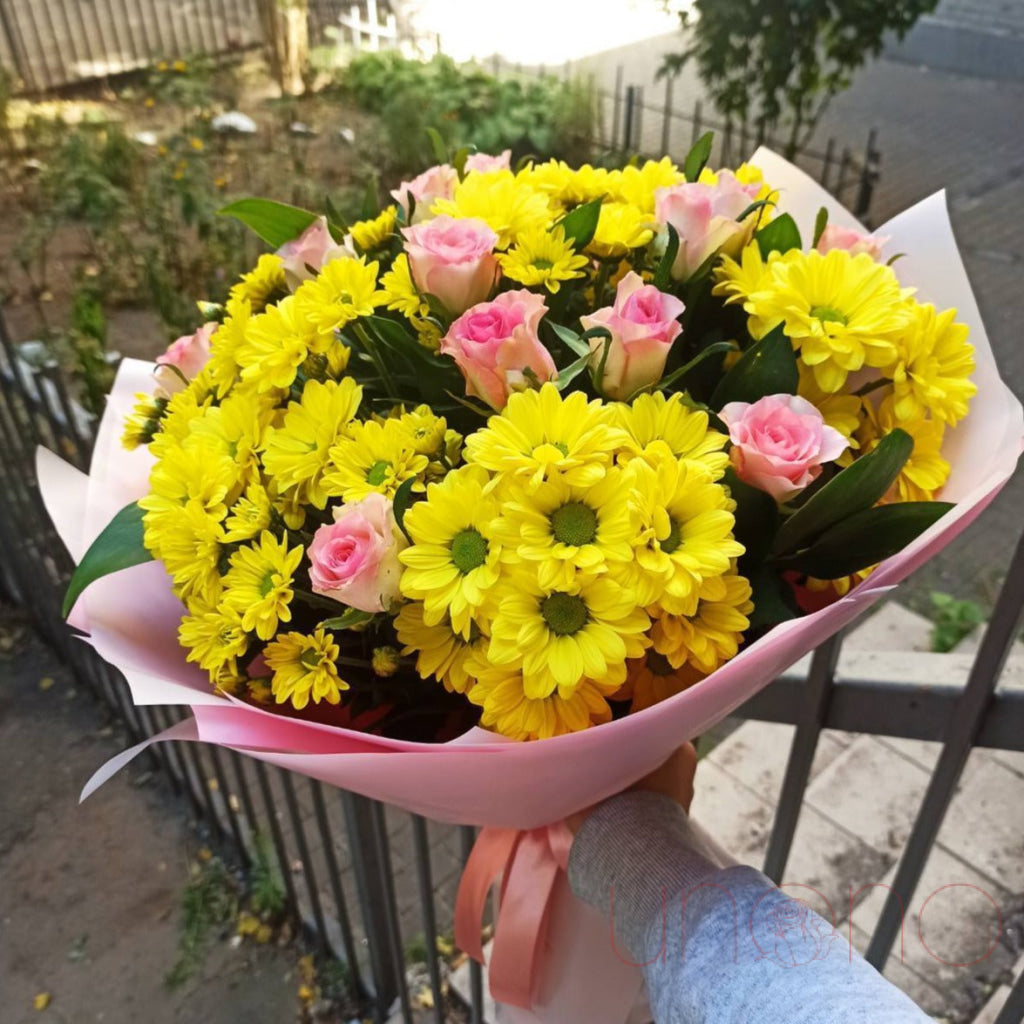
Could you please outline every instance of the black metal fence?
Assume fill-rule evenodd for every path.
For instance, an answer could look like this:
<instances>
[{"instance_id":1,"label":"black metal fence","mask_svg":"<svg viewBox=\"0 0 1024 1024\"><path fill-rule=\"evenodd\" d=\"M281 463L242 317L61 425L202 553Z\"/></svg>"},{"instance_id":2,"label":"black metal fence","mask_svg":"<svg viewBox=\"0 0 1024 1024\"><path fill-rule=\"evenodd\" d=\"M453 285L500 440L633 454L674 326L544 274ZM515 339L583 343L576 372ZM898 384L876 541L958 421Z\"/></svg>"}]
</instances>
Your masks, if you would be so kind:
<instances>
[{"instance_id":1,"label":"black metal fence","mask_svg":"<svg viewBox=\"0 0 1024 1024\"><path fill-rule=\"evenodd\" d=\"M593 86L597 103L597 147L611 153L658 158L667 154L679 162L704 132L714 132L711 166L733 166L748 158L762 144L781 153L785 150L784 142L757 131L745 123L736 124L722 120L698 98L690 109L679 109L672 78L666 80L658 99L649 99L644 86L626 83L624 65L618 64L612 88ZM872 129L859 152L829 136L823 148L803 147L793 160L849 209L858 218L867 223L873 195L880 174L881 160L876 129ZM559 69L541 66L525 67L521 64L508 64L495 56L488 65L496 76L533 76L554 74L569 80L576 73L570 63Z\"/></svg>"}]
</instances>

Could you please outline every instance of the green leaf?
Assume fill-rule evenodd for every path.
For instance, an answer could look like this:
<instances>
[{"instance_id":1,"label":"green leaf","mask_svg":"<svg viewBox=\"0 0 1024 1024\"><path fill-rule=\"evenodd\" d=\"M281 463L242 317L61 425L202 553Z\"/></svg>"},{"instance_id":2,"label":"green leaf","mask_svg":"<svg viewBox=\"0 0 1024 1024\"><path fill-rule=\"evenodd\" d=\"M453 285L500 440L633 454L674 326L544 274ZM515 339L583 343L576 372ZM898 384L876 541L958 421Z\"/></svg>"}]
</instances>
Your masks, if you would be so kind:
<instances>
[{"instance_id":1,"label":"green leaf","mask_svg":"<svg viewBox=\"0 0 1024 1024\"><path fill-rule=\"evenodd\" d=\"M671 280L671 269L678 253L679 245L679 235L673 225L667 224L668 239L665 252L660 260L653 279L653 284L660 290L665 291L669 288Z\"/></svg>"},{"instance_id":2,"label":"green leaf","mask_svg":"<svg viewBox=\"0 0 1024 1024\"><path fill-rule=\"evenodd\" d=\"M747 351L720 381L708 403L717 411L730 402L738 401L752 403L766 396L776 394L796 394L799 376L796 358L791 342L784 332L783 326L779 325Z\"/></svg>"},{"instance_id":3,"label":"green leaf","mask_svg":"<svg viewBox=\"0 0 1024 1024\"><path fill-rule=\"evenodd\" d=\"M572 243L576 249L581 250L589 244L594 235L600 214L602 199L599 198L577 206L558 223L563 228L566 239Z\"/></svg>"},{"instance_id":4,"label":"green leaf","mask_svg":"<svg viewBox=\"0 0 1024 1024\"><path fill-rule=\"evenodd\" d=\"M470 153L470 147L463 146L455 153L452 164L457 174L460 181L465 177L465 168L466 162Z\"/></svg>"},{"instance_id":5,"label":"green leaf","mask_svg":"<svg viewBox=\"0 0 1024 1024\"><path fill-rule=\"evenodd\" d=\"M735 350L735 345L731 342L714 342L702 350L692 359L681 367L674 370L655 385L657 390L665 390L677 381L681 379L711 356Z\"/></svg>"},{"instance_id":6,"label":"green leaf","mask_svg":"<svg viewBox=\"0 0 1024 1024\"><path fill-rule=\"evenodd\" d=\"M784 213L774 219L764 227L759 230L754 236L759 246L763 258L767 260L770 253L774 251L784 253L792 249L802 249L802 242L798 227L790 214Z\"/></svg>"},{"instance_id":7,"label":"green leaf","mask_svg":"<svg viewBox=\"0 0 1024 1024\"><path fill-rule=\"evenodd\" d=\"M816 248L828 223L828 212L826 207L822 206L817 213L814 228L814 233L811 247Z\"/></svg>"},{"instance_id":8,"label":"green leaf","mask_svg":"<svg viewBox=\"0 0 1024 1024\"><path fill-rule=\"evenodd\" d=\"M425 129L427 135L430 141L434 156L438 164L447 164L449 161L449 154L448 147L440 133L437 129L431 126Z\"/></svg>"},{"instance_id":9,"label":"green leaf","mask_svg":"<svg viewBox=\"0 0 1024 1024\"><path fill-rule=\"evenodd\" d=\"M700 137L690 150L684 161L683 170L687 182L696 182L702 170L707 164L711 154L714 133L709 131Z\"/></svg>"},{"instance_id":10,"label":"green leaf","mask_svg":"<svg viewBox=\"0 0 1024 1024\"><path fill-rule=\"evenodd\" d=\"M417 482L417 478L411 477L403 482L396 491L393 500L393 512L396 523L409 542L413 542L411 537L405 527L404 522L405 515L413 501L413 487Z\"/></svg>"},{"instance_id":11,"label":"green leaf","mask_svg":"<svg viewBox=\"0 0 1024 1024\"><path fill-rule=\"evenodd\" d=\"M256 233L260 238L271 246L277 248L299 237L317 218L316 214L290 205L259 198L244 198L224 206L218 211L218 215L231 217L240 221Z\"/></svg>"},{"instance_id":12,"label":"green leaf","mask_svg":"<svg viewBox=\"0 0 1024 1024\"><path fill-rule=\"evenodd\" d=\"M321 621L319 625L325 629L336 630L352 629L372 621L374 614L356 608L348 608L341 616Z\"/></svg>"},{"instance_id":13,"label":"green leaf","mask_svg":"<svg viewBox=\"0 0 1024 1024\"><path fill-rule=\"evenodd\" d=\"M872 507L853 514L818 537L810 547L798 554L779 559L776 564L782 568L795 570L820 579L835 579L872 566L900 551L955 506L950 502L906 502Z\"/></svg>"},{"instance_id":14,"label":"green leaf","mask_svg":"<svg viewBox=\"0 0 1024 1024\"><path fill-rule=\"evenodd\" d=\"M754 608L749 618L751 629L765 628L798 617L800 612L791 587L771 566L762 563L748 577L753 592L752 597Z\"/></svg>"},{"instance_id":15,"label":"green leaf","mask_svg":"<svg viewBox=\"0 0 1024 1024\"><path fill-rule=\"evenodd\" d=\"M347 226L344 218L329 195L324 198L324 209L326 213L334 240L339 243L342 241L347 230ZM340 237L335 233L340 231Z\"/></svg>"},{"instance_id":16,"label":"green leaf","mask_svg":"<svg viewBox=\"0 0 1024 1024\"><path fill-rule=\"evenodd\" d=\"M588 349L587 354L581 356L559 372L555 383L559 392L564 391L568 386L587 366L590 362L592 357Z\"/></svg>"},{"instance_id":17,"label":"green leaf","mask_svg":"<svg viewBox=\"0 0 1024 1024\"><path fill-rule=\"evenodd\" d=\"M754 212L762 209L767 206L772 206L776 204L770 197L752 202L736 219L740 223Z\"/></svg>"},{"instance_id":18,"label":"green leaf","mask_svg":"<svg viewBox=\"0 0 1024 1024\"><path fill-rule=\"evenodd\" d=\"M572 351L579 355L589 355L590 349L585 340L569 328L563 326L551 321L546 321L560 340Z\"/></svg>"},{"instance_id":19,"label":"green leaf","mask_svg":"<svg viewBox=\"0 0 1024 1024\"><path fill-rule=\"evenodd\" d=\"M143 544L143 522L144 510L133 503L120 510L91 545L74 571L65 595L62 607L62 615L67 616L84 590L97 579L126 568L152 561L153 557Z\"/></svg>"},{"instance_id":20,"label":"green leaf","mask_svg":"<svg viewBox=\"0 0 1024 1024\"><path fill-rule=\"evenodd\" d=\"M776 555L794 553L807 546L827 530L851 516L874 506L891 487L912 452L914 443L912 437L903 430L897 429L884 436L873 451L857 459L812 495L778 530L773 548Z\"/></svg>"},{"instance_id":21,"label":"green leaf","mask_svg":"<svg viewBox=\"0 0 1024 1024\"><path fill-rule=\"evenodd\" d=\"M777 502L771 495L740 480L731 466L726 471L722 481L729 489L731 496L736 502L734 536L747 549L741 559L743 571L749 571L761 563L767 556L779 517Z\"/></svg>"}]
</instances>

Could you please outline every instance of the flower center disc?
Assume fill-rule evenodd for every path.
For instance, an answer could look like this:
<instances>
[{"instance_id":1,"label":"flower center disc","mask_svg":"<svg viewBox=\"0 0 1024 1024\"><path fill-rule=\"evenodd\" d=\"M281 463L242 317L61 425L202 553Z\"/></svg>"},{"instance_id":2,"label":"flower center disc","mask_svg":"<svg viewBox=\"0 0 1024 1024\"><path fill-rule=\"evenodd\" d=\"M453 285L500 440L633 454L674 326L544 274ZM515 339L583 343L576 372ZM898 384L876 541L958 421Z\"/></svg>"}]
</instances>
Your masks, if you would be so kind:
<instances>
[{"instance_id":1,"label":"flower center disc","mask_svg":"<svg viewBox=\"0 0 1024 1024\"><path fill-rule=\"evenodd\" d=\"M550 518L552 533L556 541L573 546L580 546L593 543L596 536L597 517L593 509L581 502L569 502L555 510Z\"/></svg>"},{"instance_id":2,"label":"flower center disc","mask_svg":"<svg viewBox=\"0 0 1024 1024\"><path fill-rule=\"evenodd\" d=\"M556 634L562 636L575 634L586 624L588 617L587 605L581 597L556 591L541 602L541 614L548 627Z\"/></svg>"},{"instance_id":3,"label":"flower center disc","mask_svg":"<svg viewBox=\"0 0 1024 1024\"><path fill-rule=\"evenodd\" d=\"M669 554L673 553L678 549L682 542L681 528L679 523L675 519L671 519L669 534L664 539L660 541L660 547L663 552Z\"/></svg>"},{"instance_id":4,"label":"flower center disc","mask_svg":"<svg viewBox=\"0 0 1024 1024\"><path fill-rule=\"evenodd\" d=\"M468 573L484 564L488 551L488 545L486 540L475 528L467 528L454 535L451 544L451 558L454 565L464 574Z\"/></svg>"},{"instance_id":5,"label":"flower center disc","mask_svg":"<svg viewBox=\"0 0 1024 1024\"><path fill-rule=\"evenodd\" d=\"M824 322L837 322L845 326L848 322L847 318L844 314L832 307L824 306L813 306L810 311L811 316Z\"/></svg>"}]
</instances>

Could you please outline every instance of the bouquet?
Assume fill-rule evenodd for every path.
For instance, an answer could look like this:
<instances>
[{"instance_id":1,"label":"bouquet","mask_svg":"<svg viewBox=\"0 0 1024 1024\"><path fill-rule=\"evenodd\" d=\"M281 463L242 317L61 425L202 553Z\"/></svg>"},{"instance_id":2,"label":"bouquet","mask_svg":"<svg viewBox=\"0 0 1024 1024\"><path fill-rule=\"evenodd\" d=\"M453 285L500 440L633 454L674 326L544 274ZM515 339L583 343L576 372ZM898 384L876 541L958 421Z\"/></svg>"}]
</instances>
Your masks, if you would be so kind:
<instances>
[{"instance_id":1,"label":"bouquet","mask_svg":"<svg viewBox=\"0 0 1024 1024\"><path fill-rule=\"evenodd\" d=\"M234 287L224 307L200 304L206 323L151 365L127 361L115 382L87 482L45 455L39 471L52 515L79 561L67 605L100 653L124 671L138 703L190 703L195 719L172 734L221 744L439 819L487 825L470 865L460 931L467 946L490 877L504 870L504 886L541 887L554 903L543 970L506 984L498 960L538 959L520 946L506 949L500 916L491 985L499 999L564 1019L617 1018L623 998L589 984L587 1010L565 1008L567 957L623 992L610 949L586 948L557 863L561 843L549 824L630 784L849 621L968 524L1010 477L1022 446L1021 407L1000 381L938 197L870 235L798 170L763 149L736 170L707 168L711 137L704 137L679 168L668 158L611 169L460 153L394 190L392 204L357 224L255 198L226 207L273 247Z\"/></svg>"}]
</instances>

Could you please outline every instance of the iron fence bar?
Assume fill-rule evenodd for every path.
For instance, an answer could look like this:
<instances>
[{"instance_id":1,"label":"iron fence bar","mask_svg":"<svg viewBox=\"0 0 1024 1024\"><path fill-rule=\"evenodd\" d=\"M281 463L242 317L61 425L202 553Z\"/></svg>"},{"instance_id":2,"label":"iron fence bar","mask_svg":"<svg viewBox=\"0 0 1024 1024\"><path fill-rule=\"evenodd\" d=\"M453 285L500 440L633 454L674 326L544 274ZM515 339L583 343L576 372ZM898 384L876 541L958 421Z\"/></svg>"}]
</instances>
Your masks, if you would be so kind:
<instances>
[{"instance_id":1,"label":"iron fence bar","mask_svg":"<svg viewBox=\"0 0 1024 1024\"><path fill-rule=\"evenodd\" d=\"M48 42L52 45L56 51L56 56L59 63L58 68L66 73L60 76L61 81L55 84L62 84L67 76L67 61L60 45L59 38L50 9L50 2L39 5L43 11L49 36Z\"/></svg>"},{"instance_id":2,"label":"iron fence bar","mask_svg":"<svg viewBox=\"0 0 1024 1024\"><path fill-rule=\"evenodd\" d=\"M364 990L354 940L348 906L341 883L341 878L333 841L333 831L330 825L323 794L323 784L318 779L310 779L313 802L318 828L324 840L324 855L342 941L345 960L347 966L353 994L362 994Z\"/></svg>"},{"instance_id":3,"label":"iron fence bar","mask_svg":"<svg viewBox=\"0 0 1024 1024\"><path fill-rule=\"evenodd\" d=\"M996 1018L994 1024L1022 1024L1024 1020L1024 971L1022 971L1004 1005Z\"/></svg>"},{"instance_id":4,"label":"iron fence bar","mask_svg":"<svg viewBox=\"0 0 1024 1024\"><path fill-rule=\"evenodd\" d=\"M481 965L471 958L469 962L469 967L471 1002L471 1024L483 1024L483 979ZM459 826L460 850L464 866L469 857L476 840L476 830L471 826Z\"/></svg>"},{"instance_id":5,"label":"iron fence bar","mask_svg":"<svg viewBox=\"0 0 1024 1024\"><path fill-rule=\"evenodd\" d=\"M443 997L438 959L437 938L437 929L429 845L426 820L418 815L410 814L414 854L416 862L423 925L426 938L427 962L434 1005L434 1017L436 1024L444 1024Z\"/></svg>"},{"instance_id":6,"label":"iron fence bar","mask_svg":"<svg viewBox=\"0 0 1024 1024\"><path fill-rule=\"evenodd\" d=\"M120 4L126 37L131 48L131 63L133 67L145 61L145 55L136 35L131 11L128 4L128 0L120 0Z\"/></svg>"},{"instance_id":7,"label":"iron fence bar","mask_svg":"<svg viewBox=\"0 0 1024 1024\"><path fill-rule=\"evenodd\" d=\"M7 10L6 0L0 0L0 29L3 33L17 77L30 87L34 88L31 78L31 73L27 66L27 57L25 53L23 41L18 30L16 39L15 31L17 27L13 23L11 13Z\"/></svg>"},{"instance_id":8,"label":"iron fence bar","mask_svg":"<svg viewBox=\"0 0 1024 1024\"><path fill-rule=\"evenodd\" d=\"M255 759L256 774L275 850L283 883L285 887L290 911L294 915L298 915L298 904L288 856L280 821L275 810L275 801L270 786L267 767L261 760Z\"/></svg>"},{"instance_id":9,"label":"iron fence bar","mask_svg":"<svg viewBox=\"0 0 1024 1024\"><path fill-rule=\"evenodd\" d=\"M80 1L73 4L77 17L82 41L86 51L87 61L95 62L95 49L93 45L93 41L87 29L83 9L83 5Z\"/></svg>"},{"instance_id":10,"label":"iron fence bar","mask_svg":"<svg viewBox=\"0 0 1024 1024\"><path fill-rule=\"evenodd\" d=\"M382 874L382 863L379 858L379 839L372 801L367 798L345 791L340 792L347 833L350 840L350 853L367 943L373 989L371 993L375 1021L382 1023L400 989L404 986L398 975L399 963L392 962L388 939L389 931L386 890L388 885Z\"/></svg>"},{"instance_id":11,"label":"iron fence bar","mask_svg":"<svg viewBox=\"0 0 1024 1024\"><path fill-rule=\"evenodd\" d=\"M238 816L231 802L231 793L218 748L215 744L210 744L207 749L213 767L214 775L221 796L225 814L228 820L228 826L242 862L247 865L252 862ZM162 748L164 743L154 745Z\"/></svg>"},{"instance_id":12,"label":"iron fence bar","mask_svg":"<svg viewBox=\"0 0 1024 1024\"><path fill-rule=\"evenodd\" d=\"M48 89L53 87L54 83L49 62L47 58L46 49L36 19L33 5L28 5L27 14L35 46L36 54L46 80L44 88ZM21 18L17 18L20 25Z\"/></svg>"},{"instance_id":13,"label":"iron fence bar","mask_svg":"<svg viewBox=\"0 0 1024 1024\"><path fill-rule=\"evenodd\" d=\"M243 811L245 815L248 831L248 840L255 852L255 839L258 821L250 785L244 769L246 761L236 750L227 749L227 756L233 770L238 787Z\"/></svg>"},{"instance_id":14,"label":"iron fence bar","mask_svg":"<svg viewBox=\"0 0 1024 1024\"><path fill-rule=\"evenodd\" d=\"M112 0L104 0L105 5L110 19L111 29L115 50L120 59L120 71L125 70L125 48L121 36L121 29L118 24L120 20L114 10ZM115 70L109 50L106 56L106 65L108 74Z\"/></svg>"},{"instance_id":15,"label":"iron fence bar","mask_svg":"<svg viewBox=\"0 0 1024 1024\"><path fill-rule=\"evenodd\" d=\"M866 953L868 962L880 969L888 957L902 922L899 907L909 905L950 804L958 781L974 744L1015 637L1016 628L1024 608L1024 538L1022 534L1008 569L1006 578L986 628L966 685L951 720L947 737L929 784Z\"/></svg>"},{"instance_id":16,"label":"iron fence bar","mask_svg":"<svg viewBox=\"0 0 1024 1024\"><path fill-rule=\"evenodd\" d=\"M168 763L170 767L169 774L171 787L176 794L181 795L188 793L187 781L177 742L165 742L160 744L166 751ZM159 705L153 705L152 710L153 719L159 731L164 731L169 723L165 708Z\"/></svg>"},{"instance_id":17,"label":"iron fence bar","mask_svg":"<svg viewBox=\"0 0 1024 1024\"><path fill-rule=\"evenodd\" d=\"M611 143L610 148L615 151L618 147L618 135L620 126L621 114L622 94L624 71L623 65L619 64L616 69L615 84L613 98L613 114L611 134Z\"/></svg>"},{"instance_id":18,"label":"iron fence bar","mask_svg":"<svg viewBox=\"0 0 1024 1024\"><path fill-rule=\"evenodd\" d=\"M298 849L305 885L309 898L318 941L323 950L327 950L327 929L309 847L302 821L291 772L284 770L280 774L290 820Z\"/></svg>"},{"instance_id":19,"label":"iron fence bar","mask_svg":"<svg viewBox=\"0 0 1024 1024\"><path fill-rule=\"evenodd\" d=\"M107 35L104 29L102 16L96 4L92 2L89 6L91 20L95 30L95 37L99 40L100 56L93 52L93 62L97 67L102 64L104 69L102 74L95 75L97 79L106 80L109 76L109 62L110 46Z\"/></svg>"},{"instance_id":20,"label":"iron fence bar","mask_svg":"<svg viewBox=\"0 0 1024 1024\"><path fill-rule=\"evenodd\" d=\"M861 169L857 196L853 213L860 218L864 218L870 209L874 187L880 173L880 163L881 157L876 145L877 139L877 130L873 127L869 133L868 141L865 150L864 162Z\"/></svg>"},{"instance_id":21,"label":"iron fence bar","mask_svg":"<svg viewBox=\"0 0 1024 1024\"><path fill-rule=\"evenodd\" d=\"M408 986L403 968L405 959L402 941L389 838L387 832L384 805L377 801L371 801L371 808L374 824L374 836L377 847L379 861L383 869L383 893L387 923L387 933L391 951L392 961L398 974L398 995L401 1014L404 1024L414 1024Z\"/></svg>"},{"instance_id":22,"label":"iron fence bar","mask_svg":"<svg viewBox=\"0 0 1024 1024\"><path fill-rule=\"evenodd\" d=\"M671 122L671 111L673 94L674 76L668 74L665 79L665 94L663 112L661 135L661 149L663 153L668 153L670 146Z\"/></svg>"},{"instance_id":23,"label":"iron fence bar","mask_svg":"<svg viewBox=\"0 0 1024 1024\"><path fill-rule=\"evenodd\" d=\"M779 801L764 863L764 872L776 885L780 883L788 860L821 731L826 718L833 687L834 674L842 643L842 633L830 638L815 650L808 677L805 698L801 707L801 719L798 723L791 747Z\"/></svg>"}]
</instances>

